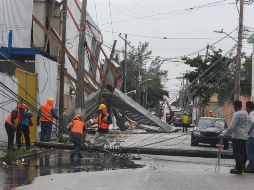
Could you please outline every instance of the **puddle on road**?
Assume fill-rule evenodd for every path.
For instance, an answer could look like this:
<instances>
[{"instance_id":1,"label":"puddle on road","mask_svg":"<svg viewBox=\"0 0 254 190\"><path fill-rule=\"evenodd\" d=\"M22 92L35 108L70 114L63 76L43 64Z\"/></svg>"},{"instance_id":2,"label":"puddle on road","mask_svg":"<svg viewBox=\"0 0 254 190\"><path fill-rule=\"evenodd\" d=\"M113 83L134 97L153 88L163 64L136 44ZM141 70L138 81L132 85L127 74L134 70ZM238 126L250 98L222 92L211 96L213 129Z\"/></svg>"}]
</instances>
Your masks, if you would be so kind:
<instances>
[{"instance_id":1,"label":"puddle on road","mask_svg":"<svg viewBox=\"0 0 254 190\"><path fill-rule=\"evenodd\" d=\"M110 170L122 169L133 168L139 168L143 166L136 164L133 161L127 160L124 158L119 159L119 158L112 159L111 155L108 157L102 153L83 153L84 158L80 159L75 158L73 162L71 162L69 156L71 151L57 150L50 152L46 153L36 158L25 159L21 166L13 167L9 167L4 169L0 169L0 188L6 190L11 189L20 186L31 184L36 177L41 176L50 175L56 173L60 174L63 173L70 173L86 171L87 172L99 171Z\"/></svg>"}]
</instances>

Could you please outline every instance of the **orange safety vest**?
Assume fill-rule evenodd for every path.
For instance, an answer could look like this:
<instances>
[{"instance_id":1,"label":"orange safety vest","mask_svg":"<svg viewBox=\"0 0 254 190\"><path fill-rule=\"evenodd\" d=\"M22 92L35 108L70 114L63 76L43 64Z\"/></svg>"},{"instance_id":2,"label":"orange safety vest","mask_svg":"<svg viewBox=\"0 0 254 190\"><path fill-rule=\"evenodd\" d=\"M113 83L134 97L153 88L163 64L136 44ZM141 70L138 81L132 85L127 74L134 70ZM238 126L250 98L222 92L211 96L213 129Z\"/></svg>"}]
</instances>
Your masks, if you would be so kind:
<instances>
[{"instance_id":1,"label":"orange safety vest","mask_svg":"<svg viewBox=\"0 0 254 190\"><path fill-rule=\"evenodd\" d=\"M72 123L73 124L71 130L71 132L76 133L80 133L83 137L84 126L85 128L85 123L79 120L73 120Z\"/></svg>"},{"instance_id":2,"label":"orange safety vest","mask_svg":"<svg viewBox=\"0 0 254 190\"><path fill-rule=\"evenodd\" d=\"M98 128L105 129L109 129L108 118L109 115L108 112L102 120L102 114L99 114L98 119Z\"/></svg>"},{"instance_id":3,"label":"orange safety vest","mask_svg":"<svg viewBox=\"0 0 254 190\"><path fill-rule=\"evenodd\" d=\"M13 124L11 120L12 114L13 113L10 113L7 118L6 121L6 123L15 128L19 125L20 121L20 115L18 112L18 114L15 120L14 119L14 123Z\"/></svg>"},{"instance_id":4,"label":"orange safety vest","mask_svg":"<svg viewBox=\"0 0 254 190\"><path fill-rule=\"evenodd\" d=\"M41 122L45 122L52 123L53 121L53 117L51 113L51 109L54 107L51 105L46 103L46 104L41 107L41 113L42 117L40 119Z\"/></svg>"}]
</instances>

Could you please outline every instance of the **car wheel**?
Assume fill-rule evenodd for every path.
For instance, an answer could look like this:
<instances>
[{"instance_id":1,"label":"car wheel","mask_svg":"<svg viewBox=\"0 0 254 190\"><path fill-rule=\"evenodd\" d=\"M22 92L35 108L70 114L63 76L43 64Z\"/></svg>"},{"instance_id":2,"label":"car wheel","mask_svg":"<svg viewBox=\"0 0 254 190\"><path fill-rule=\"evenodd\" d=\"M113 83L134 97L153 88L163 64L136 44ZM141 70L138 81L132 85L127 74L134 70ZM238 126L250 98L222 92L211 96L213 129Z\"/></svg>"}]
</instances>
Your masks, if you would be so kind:
<instances>
[{"instance_id":1,"label":"car wheel","mask_svg":"<svg viewBox=\"0 0 254 190\"><path fill-rule=\"evenodd\" d=\"M196 137L195 139L192 135L191 137L191 146L198 146L199 145Z\"/></svg>"}]
</instances>

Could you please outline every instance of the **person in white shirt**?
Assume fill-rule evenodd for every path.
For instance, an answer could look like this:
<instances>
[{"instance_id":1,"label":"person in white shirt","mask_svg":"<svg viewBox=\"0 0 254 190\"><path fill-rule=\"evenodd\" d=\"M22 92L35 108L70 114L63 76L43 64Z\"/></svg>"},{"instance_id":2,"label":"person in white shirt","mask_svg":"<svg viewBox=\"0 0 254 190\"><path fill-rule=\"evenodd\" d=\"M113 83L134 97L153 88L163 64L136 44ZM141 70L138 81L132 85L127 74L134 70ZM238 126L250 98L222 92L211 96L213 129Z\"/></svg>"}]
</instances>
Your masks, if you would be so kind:
<instances>
[{"instance_id":1,"label":"person in white shirt","mask_svg":"<svg viewBox=\"0 0 254 190\"><path fill-rule=\"evenodd\" d=\"M232 174L240 174L244 171L246 160L247 160L246 155L246 142L248 138L249 119L248 116L247 112L243 111L242 110L242 102L238 100L233 102L235 112L234 113L229 127L225 134L221 134L220 137L227 136L231 134L232 136L232 142L233 152L234 158L236 163L235 168L231 169L230 172Z\"/></svg>"},{"instance_id":2,"label":"person in white shirt","mask_svg":"<svg viewBox=\"0 0 254 190\"><path fill-rule=\"evenodd\" d=\"M250 162L244 171L246 173L254 173L254 103L250 101L249 101L247 102L246 103L246 109L249 115L249 122L248 139L246 145L247 160Z\"/></svg>"}]
</instances>

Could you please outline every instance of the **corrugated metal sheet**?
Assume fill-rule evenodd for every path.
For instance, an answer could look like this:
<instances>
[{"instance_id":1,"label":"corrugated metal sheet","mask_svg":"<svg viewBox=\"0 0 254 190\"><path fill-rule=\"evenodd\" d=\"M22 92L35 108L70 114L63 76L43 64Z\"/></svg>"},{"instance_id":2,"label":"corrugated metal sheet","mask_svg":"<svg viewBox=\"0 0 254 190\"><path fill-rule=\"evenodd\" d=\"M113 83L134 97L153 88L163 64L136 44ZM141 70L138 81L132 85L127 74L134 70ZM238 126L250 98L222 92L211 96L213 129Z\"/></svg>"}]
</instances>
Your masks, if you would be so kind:
<instances>
[{"instance_id":1,"label":"corrugated metal sheet","mask_svg":"<svg viewBox=\"0 0 254 190\"><path fill-rule=\"evenodd\" d=\"M13 30L13 47L26 48L30 48L31 38L32 14L33 6L33 0L0 0L0 46L1 46L7 47L8 41L8 32L9 30Z\"/></svg>"},{"instance_id":2,"label":"corrugated metal sheet","mask_svg":"<svg viewBox=\"0 0 254 190\"><path fill-rule=\"evenodd\" d=\"M118 109L121 113L126 115L127 116L131 119L138 123L138 125L145 128L147 126L146 125L158 127L165 131L169 132L173 130L171 126L164 122L159 118L151 113L139 104L129 97L117 89L111 88L113 87L108 86L108 89L112 92L106 95L106 96L108 100L111 107L114 108Z\"/></svg>"},{"instance_id":3,"label":"corrugated metal sheet","mask_svg":"<svg viewBox=\"0 0 254 190\"><path fill-rule=\"evenodd\" d=\"M32 73L29 73L19 69L16 69L15 76L17 77L19 85L18 91L18 95L24 99L29 102L29 104L33 106L33 107L37 107L37 101L36 103L37 97L37 75ZM34 125L30 127L30 138L31 142L35 142L36 140L36 130L37 132L36 123L36 113L33 112L33 116L32 120Z\"/></svg>"}]
</instances>

